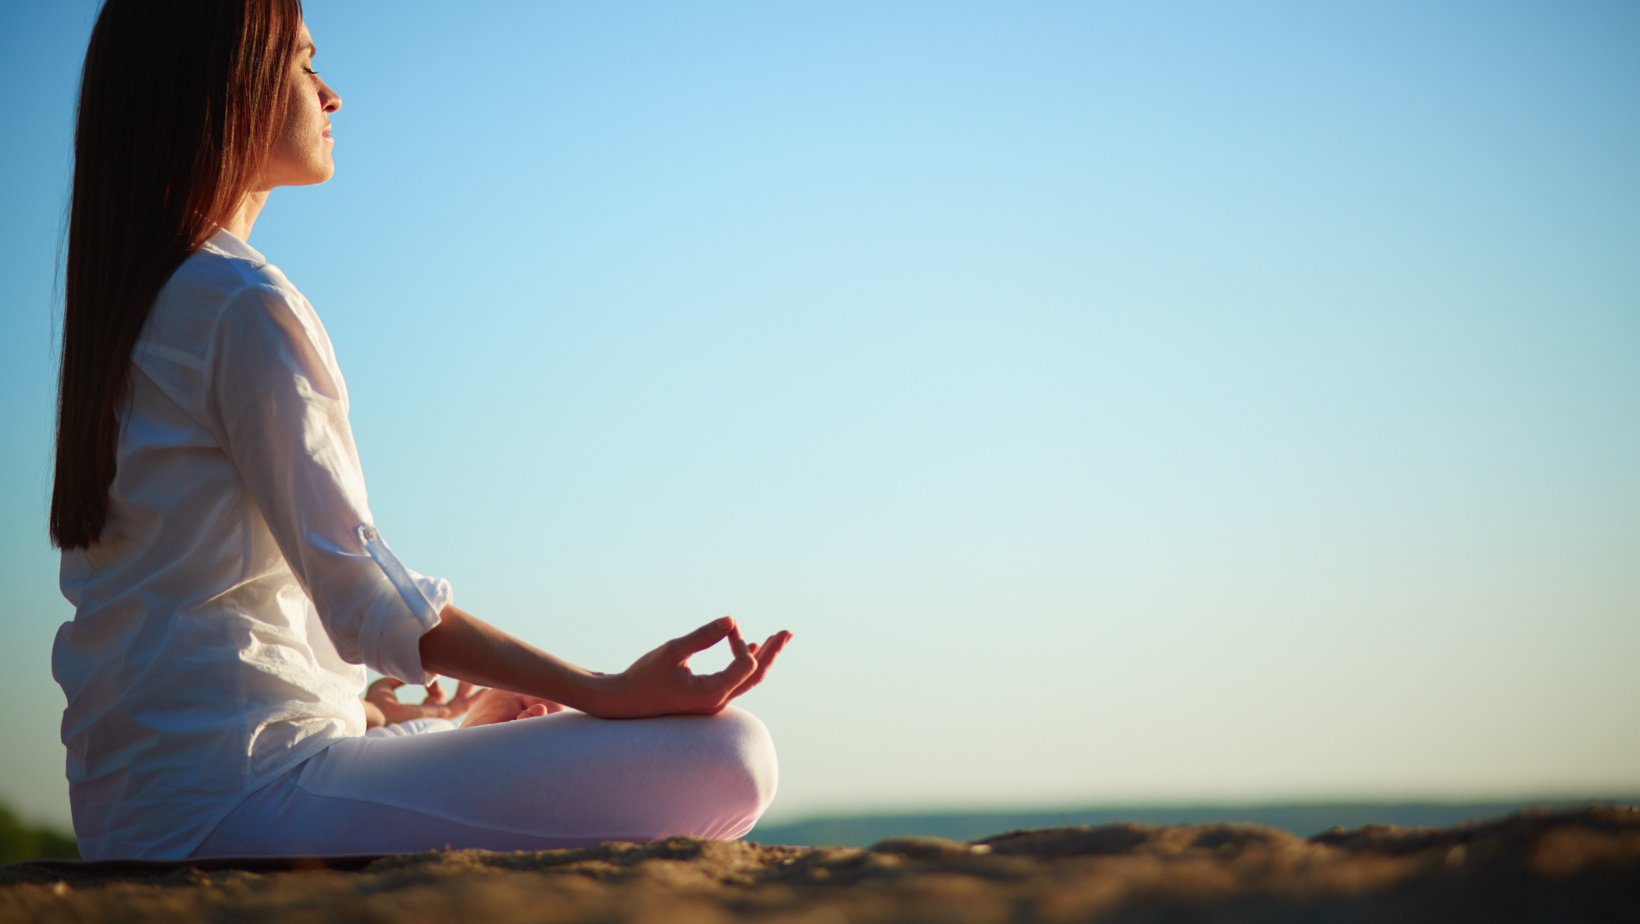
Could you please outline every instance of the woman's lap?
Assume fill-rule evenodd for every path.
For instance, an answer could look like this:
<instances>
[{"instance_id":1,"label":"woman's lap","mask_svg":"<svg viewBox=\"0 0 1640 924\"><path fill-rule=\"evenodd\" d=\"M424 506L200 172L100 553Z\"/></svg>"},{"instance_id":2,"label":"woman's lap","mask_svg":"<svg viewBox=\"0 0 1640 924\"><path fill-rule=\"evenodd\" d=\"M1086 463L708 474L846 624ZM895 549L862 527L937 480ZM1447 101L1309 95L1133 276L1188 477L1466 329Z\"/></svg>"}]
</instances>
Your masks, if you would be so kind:
<instances>
[{"instance_id":1,"label":"woman's lap","mask_svg":"<svg viewBox=\"0 0 1640 924\"><path fill-rule=\"evenodd\" d=\"M587 846L607 840L647 841L682 834L728 840L746 833L773 798L777 774L773 746L761 721L733 707L718 716L609 721L570 712L476 728L409 735L353 738L341 741L250 796L193 852L193 856L395 854L448 846L511 850Z\"/></svg>"}]
</instances>

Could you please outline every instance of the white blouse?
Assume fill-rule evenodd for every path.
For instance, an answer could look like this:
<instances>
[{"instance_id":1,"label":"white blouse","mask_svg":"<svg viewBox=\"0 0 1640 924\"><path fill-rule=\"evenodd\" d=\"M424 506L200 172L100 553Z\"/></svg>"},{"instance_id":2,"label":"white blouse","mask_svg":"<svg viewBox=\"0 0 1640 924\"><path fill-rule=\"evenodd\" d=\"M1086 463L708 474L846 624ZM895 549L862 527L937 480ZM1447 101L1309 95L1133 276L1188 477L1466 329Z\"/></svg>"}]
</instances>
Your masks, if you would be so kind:
<instances>
[{"instance_id":1,"label":"white blouse","mask_svg":"<svg viewBox=\"0 0 1640 924\"><path fill-rule=\"evenodd\" d=\"M162 289L133 354L129 407L124 410L107 528L97 546L62 554L61 589L77 612L57 633L51 667L68 700L62 723L75 831L85 858L182 859L248 794L340 738L364 734L364 666L410 682L424 681L417 643L453 597L449 584L403 568L376 532L348 419L348 395L329 339L310 303L261 254L223 230L184 262Z\"/></svg>"}]
</instances>

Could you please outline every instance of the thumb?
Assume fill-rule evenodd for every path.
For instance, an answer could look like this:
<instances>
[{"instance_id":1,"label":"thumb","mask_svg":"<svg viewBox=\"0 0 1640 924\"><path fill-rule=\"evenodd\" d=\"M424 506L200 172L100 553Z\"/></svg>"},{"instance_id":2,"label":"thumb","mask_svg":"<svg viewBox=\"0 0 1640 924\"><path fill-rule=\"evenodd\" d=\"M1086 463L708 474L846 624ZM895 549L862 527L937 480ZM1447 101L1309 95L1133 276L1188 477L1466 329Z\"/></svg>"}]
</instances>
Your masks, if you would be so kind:
<instances>
[{"instance_id":1,"label":"thumb","mask_svg":"<svg viewBox=\"0 0 1640 924\"><path fill-rule=\"evenodd\" d=\"M396 678L384 676L371 683L366 692L366 697L382 695L393 696L393 692L406 683Z\"/></svg>"}]
</instances>

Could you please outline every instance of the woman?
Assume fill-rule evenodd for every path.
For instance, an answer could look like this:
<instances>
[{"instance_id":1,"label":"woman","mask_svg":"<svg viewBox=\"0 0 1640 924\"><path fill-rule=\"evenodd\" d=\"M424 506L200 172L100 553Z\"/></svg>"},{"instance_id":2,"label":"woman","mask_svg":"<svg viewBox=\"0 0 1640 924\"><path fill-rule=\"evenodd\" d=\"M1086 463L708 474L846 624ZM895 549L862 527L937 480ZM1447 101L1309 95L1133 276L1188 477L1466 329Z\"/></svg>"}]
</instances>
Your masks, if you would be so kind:
<instances>
[{"instance_id":1,"label":"woman","mask_svg":"<svg viewBox=\"0 0 1640 924\"><path fill-rule=\"evenodd\" d=\"M330 119L342 102L310 66L315 50L297 0L107 0L93 30L82 79L69 240L52 537L62 550L62 588L77 613L57 634L52 668L68 699L62 726L76 833L88 859L405 852L439 846L538 849L686 834L730 839L747 832L773 797L776 767L763 724L727 704L760 682L791 634L749 646L728 617L662 645L619 674L592 673L521 642L453 606L450 584L406 569L374 527L349 426L345 385L318 315L290 282L245 242L271 189L325 182L333 172ZM443 674L463 681L453 701L398 704L391 687ZM735 661L718 675L692 675L688 656L727 638ZM361 703L366 665L388 677ZM468 712L463 728L435 716Z\"/></svg>"}]
</instances>

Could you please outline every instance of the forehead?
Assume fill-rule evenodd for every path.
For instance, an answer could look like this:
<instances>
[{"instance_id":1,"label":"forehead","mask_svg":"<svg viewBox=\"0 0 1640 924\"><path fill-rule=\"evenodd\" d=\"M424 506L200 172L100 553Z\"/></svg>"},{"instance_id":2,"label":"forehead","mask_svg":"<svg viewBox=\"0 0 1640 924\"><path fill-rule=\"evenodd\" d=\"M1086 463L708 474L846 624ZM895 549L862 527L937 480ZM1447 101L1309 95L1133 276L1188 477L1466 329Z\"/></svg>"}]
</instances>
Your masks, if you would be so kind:
<instances>
[{"instance_id":1,"label":"forehead","mask_svg":"<svg viewBox=\"0 0 1640 924\"><path fill-rule=\"evenodd\" d=\"M315 52L312 36L305 22L300 24L297 37L298 54Z\"/></svg>"}]
</instances>

